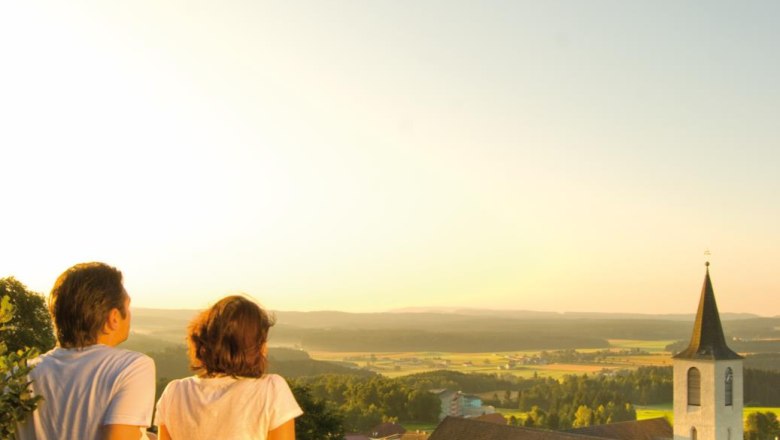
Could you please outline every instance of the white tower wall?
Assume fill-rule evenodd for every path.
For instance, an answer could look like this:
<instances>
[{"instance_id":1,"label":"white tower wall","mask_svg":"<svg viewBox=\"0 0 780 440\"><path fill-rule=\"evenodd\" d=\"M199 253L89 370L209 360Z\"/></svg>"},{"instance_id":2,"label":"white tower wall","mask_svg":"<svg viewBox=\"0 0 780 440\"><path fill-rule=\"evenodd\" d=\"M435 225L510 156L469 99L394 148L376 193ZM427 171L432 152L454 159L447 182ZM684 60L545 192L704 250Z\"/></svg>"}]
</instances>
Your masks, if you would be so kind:
<instances>
[{"instance_id":1,"label":"white tower wall","mask_svg":"<svg viewBox=\"0 0 780 440\"><path fill-rule=\"evenodd\" d=\"M743 436L743 375L742 360L705 360L673 359L674 374L674 440L691 440L692 427L697 430L697 440L741 440ZM688 370L695 366L701 374L700 395L700 406L688 405ZM726 406L726 369L731 367L733 376L732 389L732 405Z\"/></svg>"}]
</instances>

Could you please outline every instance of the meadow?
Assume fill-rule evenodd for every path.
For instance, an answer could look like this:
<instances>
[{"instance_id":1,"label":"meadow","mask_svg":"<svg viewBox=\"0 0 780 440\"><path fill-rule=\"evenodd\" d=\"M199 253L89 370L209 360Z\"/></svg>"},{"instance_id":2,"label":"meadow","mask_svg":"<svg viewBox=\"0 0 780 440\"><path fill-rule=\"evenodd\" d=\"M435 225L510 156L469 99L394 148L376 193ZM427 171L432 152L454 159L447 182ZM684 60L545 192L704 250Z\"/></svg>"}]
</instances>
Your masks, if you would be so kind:
<instances>
[{"instance_id":1,"label":"meadow","mask_svg":"<svg viewBox=\"0 0 780 440\"><path fill-rule=\"evenodd\" d=\"M609 356L599 358L598 362L575 363L542 361L545 352L540 350L528 351L465 353L428 351L424 352L351 352L311 351L310 356L314 359L338 363L375 372L391 378L437 370L444 370L471 373L509 375L526 378L535 377L551 377L557 379L570 374L601 374L620 369L635 369L641 366L672 366L671 354L665 349L674 340L662 339L656 340L610 339ZM672 403L660 405L636 406L638 420L664 417L673 422ZM514 408L495 408L508 419L513 416L520 421L525 420L527 413ZM744 418L753 412L773 412L780 415L780 407L746 407L744 411ZM576 350L581 353L597 353L597 349ZM491 393L479 393L483 399L491 397ZM415 429L430 429L428 425L420 425Z\"/></svg>"},{"instance_id":2,"label":"meadow","mask_svg":"<svg viewBox=\"0 0 780 440\"><path fill-rule=\"evenodd\" d=\"M390 378L436 370L446 370L466 373L505 374L520 377L552 377L557 379L570 374L598 374L620 369L633 369L642 366L658 366L671 365L671 356L663 350L672 340L653 340L609 339L611 353L595 362L552 362L545 359L543 350L523 351L468 353L427 351L423 352L357 352L309 351L312 359L339 363L376 372ZM576 350L581 353L596 353L599 349Z\"/></svg>"},{"instance_id":3,"label":"meadow","mask_svg":"<svg viewBox=\"0 0 780 440\"><path fill-rule=\"evenodd\" d=\"M668 404L660 405L638 406L636 407L637 415L637 419L640 420L662 417L666 418L672 423L674 419L672 403ZM780 416L780 407L745 407L743 410L743 419L747 418L749 414L756 412L772 412Z\"/></svg>"}]
</instances>

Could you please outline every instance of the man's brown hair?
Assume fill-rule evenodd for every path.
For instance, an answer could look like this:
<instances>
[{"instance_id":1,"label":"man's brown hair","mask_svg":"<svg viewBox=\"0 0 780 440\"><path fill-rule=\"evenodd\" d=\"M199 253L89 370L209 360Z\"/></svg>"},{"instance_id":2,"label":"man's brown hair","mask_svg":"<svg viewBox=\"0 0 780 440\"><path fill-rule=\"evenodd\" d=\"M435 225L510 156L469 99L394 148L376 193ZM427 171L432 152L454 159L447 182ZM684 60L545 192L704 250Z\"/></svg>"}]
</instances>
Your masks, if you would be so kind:
<instances>
[{"instance_id":1,"label":"man's brown hair","mask_svg":"<svg viewBox=\"0 0 780 440\"><path fill-rule=\"evenodd\" d=\"M267 359L263 352L263 348L267 341L269 330L275 323L274 318L253 301L241 296L228 296L219 301L212 307L200 313L189 325L187 342L190 368L203 377L226 375L237 377L260 377L264 374L267 364Z\"/></svg>"},{"instance_id":2,"label":"man's brown hair","mask_svg":"<svg viewBox=\"0 0 780 440\"><path fill-rule=\"evenodd\" d=\"M125 301L128 296L122 284L122 272L104 263L92 262L77 264L63 272L56 281L49 297L49 310L53 318L57 337L60 346L64 348L80 348L95 344L99 333L106 322L112 309L118 309L122 317L126 318Z\"/></svg>"}]
</instances>

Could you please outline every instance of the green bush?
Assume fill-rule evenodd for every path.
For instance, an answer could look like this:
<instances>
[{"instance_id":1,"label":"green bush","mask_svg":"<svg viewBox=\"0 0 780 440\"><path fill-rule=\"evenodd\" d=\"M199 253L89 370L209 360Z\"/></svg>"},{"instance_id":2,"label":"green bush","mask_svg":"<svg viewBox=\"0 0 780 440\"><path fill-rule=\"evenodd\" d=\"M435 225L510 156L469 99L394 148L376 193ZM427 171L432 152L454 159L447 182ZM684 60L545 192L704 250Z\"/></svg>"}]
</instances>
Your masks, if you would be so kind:
<instances>
[{"instance_id":1,"label":"green bush","mask_svg":"<svg viewBox=\"0 0 780 440\"><path fill-rule=\"evenodd\" d=\"M32 395L28 375L32 367L28 366L28 360L37 356L39 352L36 348L26 348L9 352L4 338L0 343L0 439L14 438L16 423L24 420L26 416L36 408L40 397ZM3 296L0 302L0 332L12 331L13 327L6 325L12 320L14 313L14 308L9 296Z\"/></svg>"}]
</instances>

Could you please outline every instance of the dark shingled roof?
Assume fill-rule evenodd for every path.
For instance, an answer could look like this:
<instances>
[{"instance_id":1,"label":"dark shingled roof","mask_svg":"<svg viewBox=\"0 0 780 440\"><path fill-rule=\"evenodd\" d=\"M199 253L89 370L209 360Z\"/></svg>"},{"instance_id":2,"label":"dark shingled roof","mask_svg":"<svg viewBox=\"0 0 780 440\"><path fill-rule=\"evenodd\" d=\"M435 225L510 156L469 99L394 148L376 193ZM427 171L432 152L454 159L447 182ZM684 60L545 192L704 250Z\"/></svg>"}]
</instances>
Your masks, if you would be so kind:
<instances>
[{"instance_id":1,"label":"dark shingled roof","mask_svg":"<svg viewBox=\"0 0 780 440\"><path fill-rule=\"evenodd\" d=\"M394 423L385 422L380 424L376 426L372 429L372 436L380 438L387 437L396 434L403 434L407 431L402 425Z\"/></svg>"},{"instance_id":2,"label":"dark shingled roof","mask_svg":"<svg viewBox=\"0 0 780 440\"><path fill-rule=\"evenodd\" d=\"M669 439L673 439L673 428L666 418L661 417L659 418L649 419L638 421L629 421L567 430L567 432L593 436L606 439L627 440L648 440Z\"/></svg>"},{"instance_id":3,"label":"dark shingled roof","mask_svg":"<svg viewBox=\"0 0 780 440\"><path fill-rule=\"evenodd\" d=\"M716 360L743 359L740 355L731 350L726 344L709 274L709 262L707 268L692 337L688 348L674 356L675 359Z\"/></svg>"},{"instance_id":4,"label":"dark shingled roof","mask_svg":"<svg viewBox=\"0 0 780 440\"><path fill-rule=\"evenodd\" d=\"M599 437L557 431L553 431L503 425L469 419L450 417L446 417L438 426L428 440L589 440L595 440Z\"/></svg>"},{"instance_id":5,"label":"dark shingled roof","mask_svg":"<svg viewBox=\"0 0 780 440\"><path fill-rule=\"evenodd\" d=\"M482 421L502 425L507 425L507 420L502 414L498 413L493 413L489 414L485 414L471 418L474 420Z\"/></svg>"}]
</instances>

